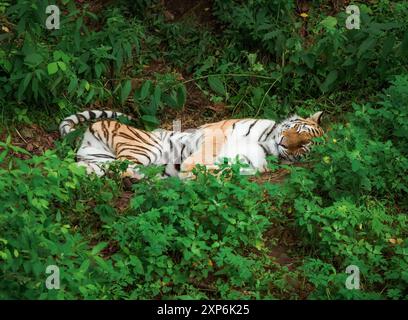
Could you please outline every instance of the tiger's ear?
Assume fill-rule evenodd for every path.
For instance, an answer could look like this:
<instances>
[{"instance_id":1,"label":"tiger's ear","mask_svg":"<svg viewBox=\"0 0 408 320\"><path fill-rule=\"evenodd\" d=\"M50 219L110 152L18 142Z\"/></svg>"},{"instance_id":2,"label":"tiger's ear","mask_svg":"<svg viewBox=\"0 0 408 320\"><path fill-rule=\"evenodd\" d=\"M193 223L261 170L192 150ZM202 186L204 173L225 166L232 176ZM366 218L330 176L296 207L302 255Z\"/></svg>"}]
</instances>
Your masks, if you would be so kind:
<instances>
[{"instance_id":1,"label":"tiger's ear","mask_svg":"<svg viewBox=\"0 0 408 320\"><path fill-rule=\"evenodd\" d=\"M310 120L314 122L319 125L320 125L321 121L321 118L323 114L323 111L318 111L320 112L317 112L308 118Z\"/></svg>"}]
</instances>

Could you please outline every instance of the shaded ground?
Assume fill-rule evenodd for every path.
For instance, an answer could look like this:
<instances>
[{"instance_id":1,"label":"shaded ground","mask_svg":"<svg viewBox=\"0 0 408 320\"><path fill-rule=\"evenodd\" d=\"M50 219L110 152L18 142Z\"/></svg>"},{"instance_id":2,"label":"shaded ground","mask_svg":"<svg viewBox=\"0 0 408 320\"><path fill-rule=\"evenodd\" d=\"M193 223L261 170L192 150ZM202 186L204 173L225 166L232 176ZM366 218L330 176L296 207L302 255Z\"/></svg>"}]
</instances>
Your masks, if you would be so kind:
<instances>
[{"instance_id":1,"label":"shaded ground","mask_svg":"<svg viewBox=\"0 0 408 320\"><path fill-rule=\"evenodd\" d=\"M11 131L4 130L0 131L0 141L5 141L8 135L10 135L12 144L28 151L33 155L39 155L43 154L46 150L56 148L54 143L59 137L59 133L56 131L48 132L36 124L31 124L33 125L19 126L8 130ZM14 153L14 156L24 159L30 158L28 155L18 154Z\"/></svg>"},{"instance_id":2,"label":"shaded ground","mask_svg":"<svg viewBox=\"0 0 408 320\"><path fill-rule=\"evenodd\" d=\"M165 110L159 114L161 122L160 127L168 130L172 130L174 120L181 121L182 130L196 128L204 124L219 121L231 117L231 111L223 104L215 104L209 100L195 84L193 81L185 76L182 71L173 69L164 60L157 60L159 61L154 61L148 66L146 66L139 78L132 79L132 88L134 89L140 87L143 81L148 79L153 80L156 73L161 74L172 73L176 75L179 80L184 81L190 81L185 84L187 91L187 98L185 106L181 109L176 109L165 106Z\"/></svg>"},{"instance_id":3,"label":"shaded ground","mask_svg":"<svg viewBox=\"0 0 408 320\"><path fill-rule=\"evenodd\" d=\"M166 18L171 21L173 20L176 21L184 19L193 19L197 22L203 25L212 25L216 23L214 17L212 16L211 9L213 5L213 1L209 0L188 0L190 1L182 0L163 0L162 3L165 8L166 8L165 13Z\"/></svg>"}]
</instances>

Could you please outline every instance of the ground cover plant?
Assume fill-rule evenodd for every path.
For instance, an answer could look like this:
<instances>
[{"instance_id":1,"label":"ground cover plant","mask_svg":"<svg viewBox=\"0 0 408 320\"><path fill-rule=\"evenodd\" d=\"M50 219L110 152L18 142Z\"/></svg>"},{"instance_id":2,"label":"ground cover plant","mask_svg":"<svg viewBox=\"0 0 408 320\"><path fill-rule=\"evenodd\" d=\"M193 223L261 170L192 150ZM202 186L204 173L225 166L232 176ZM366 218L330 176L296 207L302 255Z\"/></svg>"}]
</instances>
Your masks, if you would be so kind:
<instances>
[{"instance_id":1,"label":"ground cover plant","mask_svg":"<svg viewBox=\"0 0 408 320\"><path fill-rule=\"evenodd\" d=\"M408 299L408 293L408 49L408 1L285 1L281 0L113 1L36 1L0 1L0 299ZM294 113L304 116L323 109L325 136L318 139L311 153L295 165L280 164L276 158L269 158L270 172L253 177L239 174L240 165L224 166L216 176L198 165L195 180L159 179L156 175L162 168L144 168L146 178L137 182L119 178L127 163L116 163L111 175L101 178L89 175L75 165L74 153L81 131L60 140L57 131L58 123L71 113L92 108L117 110L134 116L134 126L149 129L158 127L171 128L173 119L181 120L183 129L222 119L245 117L280 119ZM60 9L60 29L52 30L45 28L46 7L55 3ZM346 5L356 4L360 11L360 29L346 29ZM57 266L60 273L59 289L48 289L49 266ZM350 287L350 268L359 272L358 290L355 277Z\"/></svg>"}]
</instances>

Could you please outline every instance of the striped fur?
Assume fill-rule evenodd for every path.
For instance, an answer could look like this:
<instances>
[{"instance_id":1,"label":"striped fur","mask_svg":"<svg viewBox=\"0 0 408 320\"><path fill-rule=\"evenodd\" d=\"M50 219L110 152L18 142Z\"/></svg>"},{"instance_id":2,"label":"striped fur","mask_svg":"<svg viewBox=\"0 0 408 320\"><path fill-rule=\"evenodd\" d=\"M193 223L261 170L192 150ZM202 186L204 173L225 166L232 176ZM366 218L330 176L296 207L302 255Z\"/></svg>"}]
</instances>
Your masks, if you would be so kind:
<instances>
[{"instance_id":1,"label":"striped fur","mask_svg":"<svg viewBox=\"0 0 408 320\"><path fill-rule=\"evenodd\" d=\"M80 165L84 165L89 173L93 172L100 176L106 173L106 165L115 160L129 160L131 163L125 175L137 178L142 178L137 169L138 165L165 165L164 174L168 176L178 176L182 178L190 176L193 168L198 164L204 165L211 169L217 168L217 164L221 162L226 158L232 161L237 160L249 164L250 170L264 172L267 168L266 156L274 155L288 161L294 161L310 150L312 138L324 135L320 125L321 111L306 119L294 116L280 123L265 119L232 119L204 125L196 129L183 132L158 129L150 132L138 129L118 122L112 119L122 116L129 117L117 112L92 110L79 113L71 116L63 120L60 125L60 135L64 136L73 131L78 123L91 120L99 120L89 125L86 131L80 147L77 152L77 160Z\"/></svg>"}]
</instances>

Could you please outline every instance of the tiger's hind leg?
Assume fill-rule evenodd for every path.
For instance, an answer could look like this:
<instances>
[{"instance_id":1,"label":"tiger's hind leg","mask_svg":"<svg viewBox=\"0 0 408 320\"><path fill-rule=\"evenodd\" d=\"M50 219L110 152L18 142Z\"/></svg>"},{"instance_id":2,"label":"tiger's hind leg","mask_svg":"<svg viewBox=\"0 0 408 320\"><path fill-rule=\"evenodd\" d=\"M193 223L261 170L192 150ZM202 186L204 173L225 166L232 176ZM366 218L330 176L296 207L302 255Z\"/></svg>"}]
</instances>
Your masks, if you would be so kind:
<instances>
[{"instance_id":1,"label":"tiger's hind leg","mask_svg":"<svg viewBox=\"0 0 408 320\"><path fill-rule=\"evenodd\" d=\"M103 154L101 154L89 153L85 156L85 152L91 151L93 150L82 149L81 155L77 154L77 165L85 167L88 174L94 173L100 177L106 175L108 172L109 166L113 161L118 160L124 160L123 158L107 157L103 157ZM143 178L143 175L138 171L137 164L130 160L130 163L125 171L121 173L121 178L130 178L139 180Z\"/></svg>"},{"instance_id":2,"label":"tiger's hind leg","mask_svg":"<svg viewBox=\"0 0 408 320\"><path fill-rule=\"evenodd\" d=\"M77 164L78 166L82 166L86 168L86 170L87 174L91 174L94 173L98 176L100 177L106 174L105 170L102 166L92 162L81 160L82 161L78 161Z\"/></svg>"},{"instance_id":3,"label":"tiger's hind leg","mask_svg":"<svg viewBox=\"0 0 408 320\"><path fill-rule=\"evenodd\" d=\"M108 168L109 164L113 161L96 162L92 160L81 160L77 162L77 166L82 166L86 168L87 175L88 174L90 174L95 173L98 177L102 177L108 173ZM138 180L142 179L144 177L143 174L139 173L138 168L137 170L136 165L130 164L127 169L127 170L121 173L121 177L124 178L130 178Z\"/></svg>"},{"instance_id":4,"label":"tiger's hind leg","mask_svg":"<svg viewBox=\"0 0 408 320\"><path fill-rule=\"evenodd\" d=\"M115 156L103 142L97 139L94 135L90 133L88 129L84 136L84 138L77 152L76 156L78 165L86 167L86 170L88 174L94 173L98 176L104 176L107 172L107 166L111 161L117 160Z\"/></svg>"},{"instance_id":5,"label":"tiger's hind leg","mask_svg":"<svg viewBox=\"0 0 408 320\"><path fill-rule=\"evenodd\" d=\"M91 173L93 172L100 176L102 176L108 173L108 167L110 163L116 160L122 161L127 159L130 163L126 171L121 174L123 178L127 177L139 180L144 177L139 172L137 166L140 165L147 165L151 163L149 155L139 152L138 147L141 148L140 146L131 146L135 141L121 141L114 146L108 143L109 139L104 136L104 131L98 127L99 123L95 123L93 127L88 128L77 154L77 160L79 164L86 166L87 172Z\"/></svg>"},{"instance_id":6,"label":"tiger's hind leg","mask_svg":"<svg viewBox=\"0 0 408 320\"><path fill-rule=\"evenodd\" d=\"M129 178L133 179L140 180L145 177L144 176L144 175L140 173L138 168L138 164L131 160L127 159L126 160L128 160L134 163L131 163L129 164L126 170L121 174L122 178ZM121 158L117 159L120 160L125 160L126 159Z\"/></svg>"}]
</instances>

